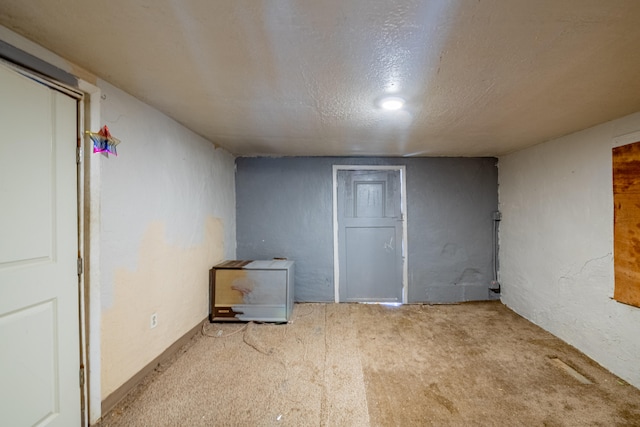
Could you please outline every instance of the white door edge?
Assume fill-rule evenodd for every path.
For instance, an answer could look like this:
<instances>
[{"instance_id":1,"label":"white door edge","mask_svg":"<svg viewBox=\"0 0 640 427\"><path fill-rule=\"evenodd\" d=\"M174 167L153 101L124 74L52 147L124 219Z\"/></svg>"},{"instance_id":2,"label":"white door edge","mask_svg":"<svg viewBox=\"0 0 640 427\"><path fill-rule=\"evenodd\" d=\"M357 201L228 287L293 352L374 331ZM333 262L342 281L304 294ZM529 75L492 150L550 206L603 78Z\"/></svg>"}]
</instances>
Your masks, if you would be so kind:
<instances>
[{"instance_id":1,"label":"white door edge","mask_svg":"<svg viewBox=\"0 0 640 427\"><path fill-rule=\"evenodd\" d=\"M84 275L84 290L88 312L82 326L86 328L85 351L86 355L85 366L85 387L88 395L87 408L88 425L94 424L102 417L101 372L101 304L100 271L100 205L99 201L101 196L101 156L92 156L92 144L89 138L83 134L81 139L83 143L84 155L82 172L83 176L83 181L86 185L82 196L86 209L82 210L82 223L88 226L83 226L81 240L85 243L82 253L85 264L89 266L89 274ZM101 90L96 86L83 80L79 80L79 88L86 95L85 102L84 119L80 125L82 130L89 130L96 131L101 127L100 120L100 112Z\"/></svg>"},{"instance_id":2,"label":"white door edge","mask_svg":"<svg viewBox=\"0 0 640 427\"><path fill-rule=\"evenodd\" d=\"M406 165L333 165L332 170L332 197L333 229L334 272L334 302L339 303L340 278L338 231L338 214L337 210L338 200L338 183L337 176L339 170L396 170L400 172L401 192L401 211L403 216L402 229L402 303L406 304L408 300L408 269L407 222L406 179Z\"/></svg>"}]
</instances>

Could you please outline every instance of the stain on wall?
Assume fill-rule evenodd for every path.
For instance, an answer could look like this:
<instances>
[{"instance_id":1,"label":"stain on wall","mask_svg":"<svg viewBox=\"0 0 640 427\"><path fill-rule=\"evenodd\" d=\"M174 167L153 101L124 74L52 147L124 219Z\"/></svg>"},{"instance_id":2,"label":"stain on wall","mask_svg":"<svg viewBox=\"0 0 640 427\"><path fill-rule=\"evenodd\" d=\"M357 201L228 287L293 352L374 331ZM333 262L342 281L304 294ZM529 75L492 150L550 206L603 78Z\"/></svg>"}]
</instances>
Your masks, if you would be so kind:
<instances>
[{"instance_id":1,"label":"stain on wall","mask_svg":"<svg viewBox=\"0 0 640 427\"><path fill-rule=\"evenodd\" d=\"M406 165L407 179L409 302L453 302L497 298L488 289L492 276L492 214L497 208L497 171L496 158L370 158L293 157L289 158L237 158L236 191L237 215L237 256L241 259L268 259L274 257L288 257L296 262L295 297L297 301L334 301L332 189L332 165Z\"/></svg>"},{"instance_id":2,"label":"stain on wall","mask_svg":"<svg viewBox=\"0 0 640 427\"><path fill-rule=\"evenodd\" d=\"M103 397L107 395L134 375L185 333L207 316L209 309L208 269L222 260L224 227L219 218L207 218L204 241L199 246L183 247L169 244L166 233L166 225L159 221L152 222L143 235L139 245L135 269L121 268L115 270L113 303L110 308L103 311L102 338ZM153 313L157 314L158 323L154 329L150 328L150 320Z\"/></svg>"},{"instance_id":3,"label":"stain on wall","mask_svg":"<svg viewBox=\"0 0 640 427\"><path fill-rule=\"evenodd\" d=\"M106 82L98 81L102 93L101 119L121 142L118 148L118 156L100 156L100 286L102 315L101 336L101 391L104 399L208 315L208 270L223 259L235 259L235 192L234 157L161 113ZM150 329L150 315L155 312L158 317L158 327Z\"/></svg>"}]
</instances>

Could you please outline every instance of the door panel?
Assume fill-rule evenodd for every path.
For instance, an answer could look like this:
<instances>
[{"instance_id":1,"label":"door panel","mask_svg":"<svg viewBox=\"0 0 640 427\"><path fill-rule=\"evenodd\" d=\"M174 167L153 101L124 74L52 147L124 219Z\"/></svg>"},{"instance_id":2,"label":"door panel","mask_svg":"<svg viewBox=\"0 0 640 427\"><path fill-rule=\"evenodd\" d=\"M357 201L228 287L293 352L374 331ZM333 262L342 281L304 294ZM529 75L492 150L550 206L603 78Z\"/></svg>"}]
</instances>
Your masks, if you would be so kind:
<instances>
[{"instance_id":1,"label":"door panel","mask_svg":"<svg viewBox=\"0 0 640 427\"><path fill-rule=\"evenodd\" d=\"M399 295L395 295L392 288L393 284L397 283L396 271L395 242L395 236L396 232L394 227L350 227L346 229L345 244L345 257L347 301L397 301ZM367 250L363 248L368 248L376 250Z\"/></svg>"},{"instance_id":2,"label":"door panel","mask_svg":"<svg viewBox=\"0 0 640 427\"><path fill-rule=\"evenodd\" d=\"M52 221L52 193L55 180L52 176L54 164L51 157L52 121L52 111L49 89L31 82L22 77L12 74L12 80L23 79L17 87L7 87L8 81L3 79L0 113L1 129L0 165L2 198L2 221L0 221L0 234L4 242L0 246L0 266L5 266L9 263L51 259L53 226ZM7 96L20 96L19 105L15 105ZM2 67L3 76L12 72ZM33 124L33 118L38 118L38 125ZM29 165L29 170L23 169L24 165Z\"/></svg>"},{"instance_id":3,"label":"door panel","mask_svg":"<svg viewBox=\"0 0 640 427\"><path fill-rule=\"evenodd\" d=\"M77 127L77 101L4 67L0 66L0 198L2 205L0 212L0 359L0 424L20 426L40 425L61 426L80 425L78 282L76 265L77 253L76 171L75 154Z\"/></svg>"},{"instance_id":4,"label":"door panel","mask_svg":"<svg viewBox=\"0 0 640 427\"><path fill-rule=\"evenodd\" d=\"M56 348L58 344L53 326L56 320L55 300L48 300L30 307L26 307L0 317L0 337L12 344L4 348L2 358L3 370L10 366L3 374L3 386L11 384L15 385L6 391L11 395L2 397L12 403L12 407L6 409L10 412L3 412L14 425L27 426L34 425L60 410L57 392L59 386L56 373Z\"/></svg>"},{"instance_id":5,"label":"door panel","mask_svg":"<svg viewBox=\"0 0 640 427\"><path fill-rule=\"evenodd\" d=\"M402 302L402 229L400 172L396 170L339 170L337 175L338 181L338 225L339 279L339 298L341 302Z\"/></svg>"},{"instance_id":6,"label":"door panel","mask_svg":"<svg viewBox=\"0 0 640 427\"><path fill-rule=\"evenodd\" d=\"M384 181L380 181L376 182L355 182L355 209L354 216L360 218L381 218L385 216L385 211L386 187Z\"/></svg>"}]
</instances>

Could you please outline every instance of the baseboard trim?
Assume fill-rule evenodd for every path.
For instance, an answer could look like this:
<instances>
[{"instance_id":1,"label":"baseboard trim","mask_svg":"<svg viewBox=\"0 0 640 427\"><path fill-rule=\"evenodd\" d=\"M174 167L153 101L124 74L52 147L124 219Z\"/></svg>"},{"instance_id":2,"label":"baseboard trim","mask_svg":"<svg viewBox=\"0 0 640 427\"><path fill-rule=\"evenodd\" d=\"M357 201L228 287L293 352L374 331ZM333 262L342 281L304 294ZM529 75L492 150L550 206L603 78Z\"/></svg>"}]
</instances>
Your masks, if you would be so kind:
<instances>
[{"instance_id":1,"label":"baseboard trim","mask_svg":"<svg viewBox=\"0 0 640 427\"><path fill-rule=\"evenodd\" d=\"M119 387L103 400L101 404L101 413L103 417L123 399L150 373L159 365L172 357L175 353L192 339L194 335L200 333L203 322L208 319L206 317L185 334L177 340L158 356L127 381Z\"/></svg>"}]
</instances>

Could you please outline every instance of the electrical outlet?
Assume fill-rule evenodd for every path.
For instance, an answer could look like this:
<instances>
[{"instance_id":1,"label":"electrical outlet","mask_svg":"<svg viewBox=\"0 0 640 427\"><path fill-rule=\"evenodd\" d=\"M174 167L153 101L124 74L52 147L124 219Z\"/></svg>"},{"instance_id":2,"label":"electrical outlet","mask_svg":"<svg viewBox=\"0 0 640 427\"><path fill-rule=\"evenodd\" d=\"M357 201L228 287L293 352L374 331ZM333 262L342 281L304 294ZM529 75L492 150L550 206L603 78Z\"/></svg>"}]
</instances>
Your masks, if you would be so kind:
<instances>
[{"instance_id":1,"label":"electrical outlet","mask_svg":"<svg viewBox=\"0 0 640 427\"><path fill-rule=\"evenodd\" d=\"M151 329L155 328L158 324L158 317L157 313L153 313L150 318L150 327Z\"/></svg>"}]
</instances>

